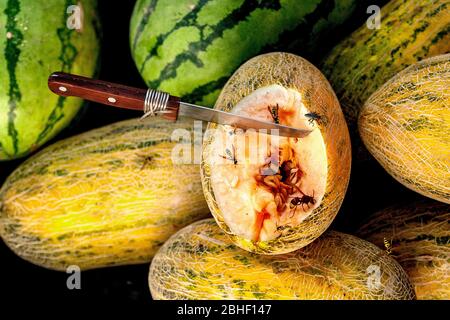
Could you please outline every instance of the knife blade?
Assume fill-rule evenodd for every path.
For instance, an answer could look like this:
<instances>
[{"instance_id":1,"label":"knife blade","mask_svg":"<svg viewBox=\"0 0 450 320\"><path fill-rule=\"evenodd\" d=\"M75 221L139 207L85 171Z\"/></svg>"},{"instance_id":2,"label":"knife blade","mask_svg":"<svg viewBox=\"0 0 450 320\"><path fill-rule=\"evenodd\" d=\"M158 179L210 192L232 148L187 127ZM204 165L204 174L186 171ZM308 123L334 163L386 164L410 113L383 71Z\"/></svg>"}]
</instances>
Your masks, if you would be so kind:
<instances>
[{"instance_id":1,"label":"knife blade","mask_svg":"<svg viewBox=\"0 0 450 320\"><path fill-rule=\"evenodd\" d=\"M100 103L116 107L144 111L144 117L161 114L165 118L174 121L181 115L199 120L238 127L246 130L250 129L261 130L259 129L272 130L267 132L273 134L278 134L282 136L302 138L310 134L313 130L300 129L244 116L180 101L180 98L168 94L164 92L151 89L145 89L135 88L123 85L61 72L55 72L50 75L48 81L49 89L56 94L62 96L73 96Z\"/></svg>"},{"instance_id":2,"label":"knife blade","mask_svg":"<svg viewBox=\"0 0 450 320\"><path fill-rule=\"evenodd\" d=\"M299 129L266 121L259 120L231 113L213 109L187 103L180 102L179 115L184 115L199 120L238 127L246 130L251 129L259 130L262 129L266 129L268 133L271 130L278 130L278 134L282 136L302 138L308 135L312 131L308 130Z\"/></svg>"}]
</instances>

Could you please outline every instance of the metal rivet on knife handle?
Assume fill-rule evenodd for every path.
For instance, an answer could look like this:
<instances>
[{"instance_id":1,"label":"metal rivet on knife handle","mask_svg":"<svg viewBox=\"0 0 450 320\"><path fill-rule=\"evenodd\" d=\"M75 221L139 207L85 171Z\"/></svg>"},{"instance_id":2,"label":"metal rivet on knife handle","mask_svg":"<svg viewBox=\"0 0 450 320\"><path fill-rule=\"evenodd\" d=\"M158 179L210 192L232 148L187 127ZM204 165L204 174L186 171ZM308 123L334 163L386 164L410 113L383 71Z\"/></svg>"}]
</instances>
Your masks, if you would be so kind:
<instances>
[{"instance_id":1,"label":"metal rivet on knife handle","mask_svg":"<svg viewBox=\"0 0 450 320\"><path fill-rule=\"evenodd\" d=\"M130 109L144 111L144 117L161 114L163 118L174 121L178 119L178 114L190 117L194 119L239 127L245 130L252 129L259 129L271 130L271 134L277 135L274 130L280 135L287 137L294 137L301 138L310 134L312 130L295 128L262 120L196 105L180 101L180 98L161 91L150 89L141 89L108 82L60 72L51 74L48 80L48 85L51 91L62 96L76 96L84 99L117 107Z\"/></svg>"},{"instance_id":2,"label":"metal rivet on knife handle","mask_svg":"<svg viewBox=\"0 0 450 320\"><path fill-rule=\"evenodd\" d=\"M135 88L119 84L112 83L100 80L96 80L76 75L59 72L52 73L48 80L48 85L51 91L59 95L66 96L76 96L87 100L118 107L136 110L144 110L144 117L161 113L162 117L173 121L177 120L179 107L180 99L163 92L150 89L145 89Z\"/></svg>"}]
</instances>

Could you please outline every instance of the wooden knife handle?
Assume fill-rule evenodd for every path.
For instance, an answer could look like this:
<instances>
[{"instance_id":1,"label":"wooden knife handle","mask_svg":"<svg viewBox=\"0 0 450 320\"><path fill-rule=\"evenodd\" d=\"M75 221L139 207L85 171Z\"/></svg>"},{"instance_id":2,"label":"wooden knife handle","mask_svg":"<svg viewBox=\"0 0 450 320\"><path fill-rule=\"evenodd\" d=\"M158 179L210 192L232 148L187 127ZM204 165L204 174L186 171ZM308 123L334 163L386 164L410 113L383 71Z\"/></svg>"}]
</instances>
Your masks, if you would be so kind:
<instances>
[{"instance_id":1,"label":"wooden knife handle","mask_svg":"<svg viewBox=\"0 0 450 320\"><path fill-rule=\"evenodd\" d=\"M178 97L172 96L164 92L148 89L135 88L127 86L65 73L61 72L55 72L50 75L48 79L48 86L51 91L60 96L73 96L82 98L91 101L116 107L137 110L141 110L145 112L144 116L157 114L161 114L165 118L173 121L177 120L180 101Z\"/></svg>"}]
</instances>

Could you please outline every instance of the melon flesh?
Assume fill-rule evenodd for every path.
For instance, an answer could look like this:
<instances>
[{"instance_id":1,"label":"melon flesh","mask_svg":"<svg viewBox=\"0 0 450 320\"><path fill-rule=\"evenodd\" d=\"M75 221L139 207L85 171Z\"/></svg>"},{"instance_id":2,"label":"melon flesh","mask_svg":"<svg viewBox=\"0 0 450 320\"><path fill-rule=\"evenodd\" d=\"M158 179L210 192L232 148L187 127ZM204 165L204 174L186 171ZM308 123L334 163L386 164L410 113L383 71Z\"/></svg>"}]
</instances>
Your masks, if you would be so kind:
<instances>
[{"instance_id":1,"label":"melon flesh","mask_svg":"<svg viewBox=\"0 0 450 320\"><path fill-rule=\"evenodd\" d=\"M231 112L267 121L275 122L294 127L314 130L307 137L299 139L275 136L253 130L246 131L228 126L220 126L213 132L212 147L214 153L210 159L211 184L219 208L222 212L225 221L232 233L252 241L270 241L282 235L284 228L297 226L320 204L326 190L327 172L327 156L324 140L315 120L303 102L301 92L278 85L270 85L256 90L244 98L233 108Z\"/></svg>"}]
</instances>

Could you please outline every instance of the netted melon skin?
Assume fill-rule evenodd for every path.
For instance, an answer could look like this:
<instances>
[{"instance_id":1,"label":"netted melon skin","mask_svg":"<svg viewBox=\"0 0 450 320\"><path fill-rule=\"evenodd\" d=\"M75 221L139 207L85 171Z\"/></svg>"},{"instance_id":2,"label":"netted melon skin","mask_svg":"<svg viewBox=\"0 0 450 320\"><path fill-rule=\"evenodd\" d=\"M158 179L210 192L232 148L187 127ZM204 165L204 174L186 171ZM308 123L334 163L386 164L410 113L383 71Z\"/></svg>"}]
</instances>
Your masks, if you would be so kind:
<instances>
[{"instance_id":1,"label":"netted melon skin","mask_svg":"<svg viewBox=\"0 0 450 320\"><path fill-rule=\"evenodd\" d=\"M352 140L359 113L364 103L369 97L374 92L397 73L412 64L423 59L450 52L450 26L449 0L416 0L412 1L392 0L380 9L381 19L381 24L379 29L369 28L366 23L335 47L324 61L321 69L334 87L341 104L345 116L351 130Z\"/></svg>"},{"instance_id":2,"label":"netted melon skin","mask_svg":"<svg viewBox=\"0 0 450 320\"><path fill-rule=\"evenodd\" d=\"M275 84L298 91L302 96L303 102L309 111L321 115L321 120L317 124L325 143L328 165L327 182L324 196L319 206L313 210L307 218L297 226L286 228L284 234L275 240L255 242L233 234L225 222L221 211L216 201L210 178L211 172L209 160L216 151L212 146L211 136L206 135L204 141L201 167L202 183L204 192L209 208L220 227L229 234L237 245L249 251L262 254L278 254L290 252L305 246L313 241L325 231L334 219L341 205L346 192L349 180L351 164L351 148L348 130L341 108L331 86L319 70L306 60L296 55L278 52L258 56L248 61L239 68L228 81L213 108L229 112L237 103L257 89ZM207 130L215 129L218 125L210 123Z\"/></svg>"},{"instance_id":3,"label":"netted melon skin","mask_svg":"<svg viewBox=\"0 0 450 320\"><path fill-rule=\"evenodd\" d=\"M176 144L170 137L174 129L183 129L192 134L193 120L181 120L174 124L158 119L143 121L133 119L120 122L87 132L53 144L20 165L7 179L0 191L0 235L5 243L20 257L39 266L64 272L69 265L76 265L83 270L112 266L142 263L148 263L161 245L175 232L194 221L207 217L209 213L202 191L198 164L173 164L172 151Z\"/></svg>"},{"instance_id":4,"label":"netted melon skin","mask_svg":"<svg viewBox=\"0 0 450 320\"><path fill-rule=\"evenodd\" d=\"M276 299L283 300L296 299L300 300L313 299L415 299L414 291L405 272L396 261L374 245L351 235L332 231L328 232L311 244L297 251L281 255L259 255L242 250L231 242L229 238L217 225L213 219L206 219L186 227L170 238L161 248L153 260L149 274L149 285L153 299ZM379 282L375 281L373 271L379 268L380 274Z\"/></svg>"},{"instance_id":5,"label":"netted melon skin","mask_svg":"<svg viewBox=\"0 0 450 320\"><path fill-rule=\"evenodd\" d=\"M418 299L423 300L435 299L450 300L450 230L449 226L450 216L450 206L445 204L429 200L425 200L407 205L399 205L387 208L374 214L358 231L358 235L384 249L386 240L391 249L391 256L396 259L408 274L413 285Z\"/></svg>"},{"instance_id":6,"label":"netted melon skin","mask_svg":"<svg viewBox=\"0 0 450 320\"><path fill-rule=\"evenodd\" d=\"M450 204L450 54L446 54L427 59L405 69L390 80L370 97L362 109L358 121L359 132L366 147L391 176L407 187L423 195Z\"/></svg>"}]
</instances>

